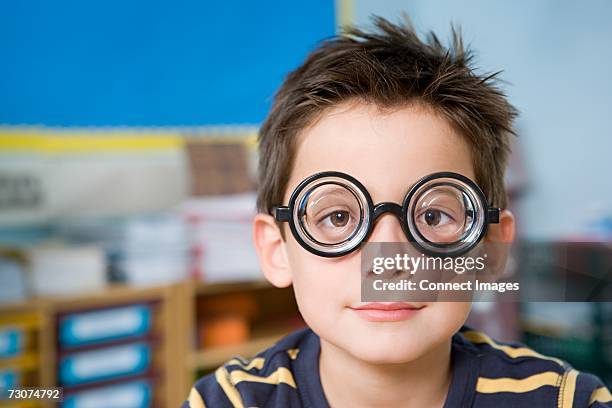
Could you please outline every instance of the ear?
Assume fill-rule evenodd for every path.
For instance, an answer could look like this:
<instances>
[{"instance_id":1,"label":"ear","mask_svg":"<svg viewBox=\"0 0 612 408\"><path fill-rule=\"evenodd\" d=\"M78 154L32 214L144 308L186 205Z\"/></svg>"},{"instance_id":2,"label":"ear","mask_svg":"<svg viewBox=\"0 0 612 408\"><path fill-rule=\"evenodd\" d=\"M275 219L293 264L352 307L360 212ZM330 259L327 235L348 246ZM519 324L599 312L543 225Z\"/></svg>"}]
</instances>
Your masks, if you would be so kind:
<instances>
[{"instance_id":1,"label":"ear","mask_svg":"<svg viewBox=\"0 0 612 408\"><path fill-rule=\"evenodd\" d=\"M490 224L489 229L486 236L486 242L497 243L507 243L508 245L512 243L514 239L515 235L515 223L513 214L508 210L502 210L500 214L499 223L495 224Z\"/></svg>"},{"instance_id":2,"label":"ear","mask_svg":"<svg viewBox=\"0 0 612 408\"><path fill-rule=\"evenodd\" d=\"M490 224L484 241L488 258L487 264L489 273L491 273L490 278L494 280L501 278L505 272L511 245L515 236L515 223L513 214L508 210L503 210L500 214L499 223L495 224Z\"/></svg>"},{"instance_id":3,"label":"ear","mask_svg":"<svg viewBox=\"0 0 612 408\"><path fill-rule=\"evenodd\" d=\"M292 284L291 272L287 258L284 241L280 231L273 217L270 215L260 213L255 216L253 223L253 238L259 261L260 266L266 279L273 285L277 287L286 287Z\"/></svg>"}]
</instances>

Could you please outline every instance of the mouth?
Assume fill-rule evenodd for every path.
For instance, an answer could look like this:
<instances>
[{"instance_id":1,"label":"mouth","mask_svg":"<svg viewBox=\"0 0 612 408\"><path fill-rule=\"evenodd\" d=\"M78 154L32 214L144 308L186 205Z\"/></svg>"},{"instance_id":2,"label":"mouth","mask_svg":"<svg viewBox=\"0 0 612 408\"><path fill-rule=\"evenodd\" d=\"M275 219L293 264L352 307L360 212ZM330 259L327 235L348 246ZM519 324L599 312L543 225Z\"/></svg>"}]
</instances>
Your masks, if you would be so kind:
<instances>
[{"instance_id":1,"label":"mouth","mask_svg":"<svg viewBox=\"0 0 612 408\"><path fill-rule=\"evenodd\" d=\"M353 310L357 315L365 320L372 322L396 322L406 320L418 314L418 313L427 306L420 304L414 304L402 302L386 302L382 303L375 302L371 303L367 303L357 306L348 307Z\"/></svg>"}]
</instances>

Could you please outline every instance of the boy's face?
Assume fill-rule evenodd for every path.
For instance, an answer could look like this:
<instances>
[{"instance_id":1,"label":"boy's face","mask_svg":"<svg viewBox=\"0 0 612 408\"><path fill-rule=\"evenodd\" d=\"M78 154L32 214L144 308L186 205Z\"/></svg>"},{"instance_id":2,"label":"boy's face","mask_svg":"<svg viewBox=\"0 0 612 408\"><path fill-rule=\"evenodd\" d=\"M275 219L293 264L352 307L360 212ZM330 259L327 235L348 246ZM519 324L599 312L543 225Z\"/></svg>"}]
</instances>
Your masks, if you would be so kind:
<instances>
[{"instance_id":1,"label":"boy's face","mask_svg":"<svg viewBox=\"0 0 612 408\"><path fill-rule=\"evenodd\" d=\"M341 105L328 111L312 126L304 130L300 136L292 172L282 205L286 205L291 193L302 180L315 173L331 170L347 173L363 183L375 203L384 201L401 202L410 186L425 175L441 171L453 171L475 179L469 146L444 120L425 106L413 105L382 113L377 107L359 103ZM399 363L411 361L445 344L466 320L470 307L469 303L445 303L439 302L421 303L415 306L425 306L402 319L380 319L354 309L362 306L360 281L361 261L360 250L338 258L321 257L308 252L298 244L285 224L285 241L278 244L281 255L276 257L282 271L263 271L273 283L282 285L292 283L300 310L307 324L324 340L363 360L375 363ZM397 218L387 213L378 220L368 241L373 242L407 242ZM277 273L287 275L279 282Z\"/></svg>"}]
</instances>

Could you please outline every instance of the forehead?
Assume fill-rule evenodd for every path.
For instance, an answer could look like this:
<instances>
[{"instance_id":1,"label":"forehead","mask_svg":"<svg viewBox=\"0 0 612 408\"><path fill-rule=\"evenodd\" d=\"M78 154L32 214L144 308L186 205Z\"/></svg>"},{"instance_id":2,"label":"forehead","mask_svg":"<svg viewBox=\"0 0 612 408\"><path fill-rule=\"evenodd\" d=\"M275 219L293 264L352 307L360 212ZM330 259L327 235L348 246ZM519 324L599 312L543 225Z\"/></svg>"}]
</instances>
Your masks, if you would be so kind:
<instances>
[{"instance_id":1,"label":"forehead","mask_svg":"<svg viewBox=\"0 0 612 408\"><path fill-rule=\"evenodd\" d=\"M293 169L285 196L286 200L300 181L313 174L323 171L339 171L352 175L365 185L375 201L400 201L408 187L424 176L439 171L453 171L475 179L469 146L462 136L456 133L445 119L426 106L415 104L383 111L376 106L354 102L341 105L328 110L312 125L301 132L297 145Z\"/></svg>"}]
</instances>

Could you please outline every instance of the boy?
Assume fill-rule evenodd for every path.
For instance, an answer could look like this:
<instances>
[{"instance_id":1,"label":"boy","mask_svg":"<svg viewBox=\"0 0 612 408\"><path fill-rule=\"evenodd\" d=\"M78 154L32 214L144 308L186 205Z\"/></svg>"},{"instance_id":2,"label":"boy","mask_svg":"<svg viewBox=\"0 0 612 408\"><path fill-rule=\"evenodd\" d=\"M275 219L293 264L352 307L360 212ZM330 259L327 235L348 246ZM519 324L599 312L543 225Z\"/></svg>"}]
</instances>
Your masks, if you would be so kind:
<instances>
[{"instance_id":1,"label":"boy","mask_svg":"<svg viewBox=\"0 0 612 408\"><path fill-rule=\"evenodd\" d=\"M397 210L410 187L428 175L449 172L476 182L489 203L504 209L506 202L503 180L516 111L495 85L494 76L480 77L470 68L471 56L455 32L451 49L445 49L433 33L425 44L409 25L397 25L377 17L375 33L353 29L347 35L327 41L309 56L303 65L289 75L278 92L271 111L260 132L259 212L254 221L254 239L264 277L277 287L293 286L299 309L309 328L291 334L249 361L234 359L195 384L184 407L597 407L612 406L610 393L595 376L577 372L560 360L541 355L525 347L495 342L486 335L462 327L471 308L468 302L362 302L360 293L361 245L365 242L406 242L412 232ZM515 234L512 213L502 209L486 230L481 229L486 242L511 242ZM454 225L451 215L429 210L413 222L439 234ZM330 191L320 191L321 186L332 186Z\"/></svg>"}]
</instances>

